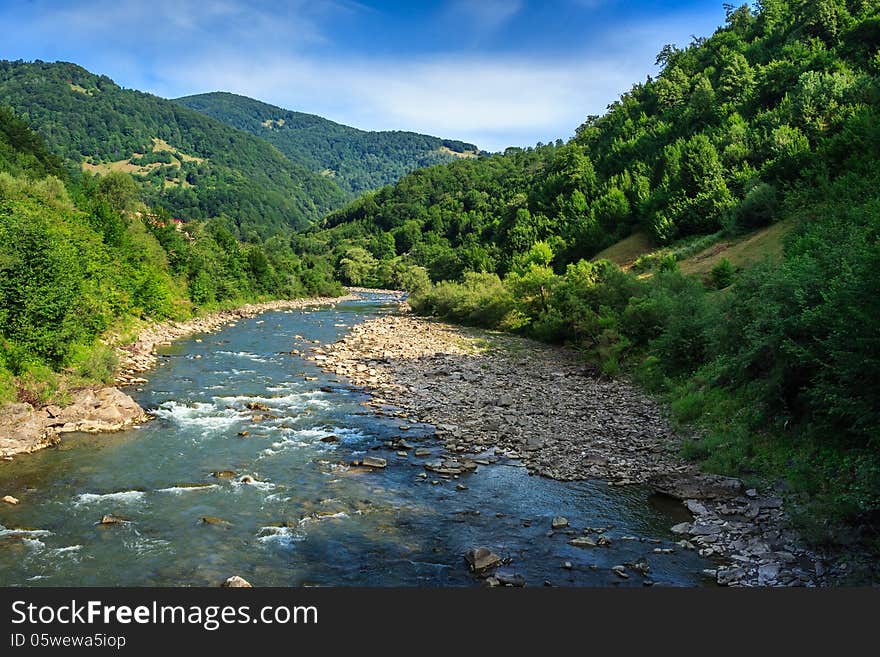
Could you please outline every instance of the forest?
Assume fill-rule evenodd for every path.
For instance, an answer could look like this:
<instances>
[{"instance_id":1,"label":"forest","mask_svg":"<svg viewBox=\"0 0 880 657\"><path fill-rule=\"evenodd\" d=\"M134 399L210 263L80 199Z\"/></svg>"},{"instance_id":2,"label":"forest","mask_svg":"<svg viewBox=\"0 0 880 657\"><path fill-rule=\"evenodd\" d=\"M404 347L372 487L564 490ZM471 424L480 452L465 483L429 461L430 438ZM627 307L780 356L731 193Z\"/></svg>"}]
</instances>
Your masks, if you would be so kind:
<instances>
[{"instance_id":1,"label":"forest","mask_svg":"<svg viewBox=\"0 0 880 657\"><path fill-rule=\"evenodd\" d=\"M845 519L868 541L875 541L880 501L880 308L878 304L880 139L880 10L876 2L766 0L753 8L727 6L727 22L709 38L696 38L685 47L665 46L656 59L662 71L624 94L601 116L587 117L573 139L415 171L395 185L365 195L297 238L300 253L326 254L343 283L409 287L417 312L575 346L608 377L626 372L669 403L673 416L690 434L683 451L707 470L777 483L801 502L802 519L818 540L836 541L835 521ZM778 246L748 265L722 258L700 276L690 273L695 255L755 236L774 234ZM629 260L606 259L629 240L644 244Z\"/></svg>"},{"instance_id":2,"label":"forest","mask_svg":"<svg viewBox=\"0 0 880 657\"><path fill-rule=\"evenodd\" d=\"M69 162L93 167L93 171L123 170L135 175L144 201L179 218L200 220L223 216L230 218L238 236L247 240L262 239L291 228L301 228L344 203L347 196L332 181L292 162L264 141L167 100L146 93L121 88L105 76L95 75L74 64L35 62L31 63L0 61L0 99L45 138L49 149ZM157 148L167 148L166 162L147 162ZM140 168L145 163L159 166Z\"/></svg>"},{"instance_id":3,"label":"forest","mask_svg":"<svg viewBox=\"0 0 880 657\"><path fill-rule=\"evenodd\" d=\"M472 144L404 131L383 131L369 132L336 123L318 116L290 111L236 94L217 92L177 98L175 102L269 141L290 160L315 172L325 174L352 196L393 183L414 169L453 161L461 157L476 156L480 150Z\"/></svg>"},{"instance_id":4,"label":"forest","mask_svg":"<svg viewBox=\"0 0 880 657\"><path fill-rule=\"evenodd\" d=\"M185 319L196 313L265 298L285 298L338 293L342 290L322 264L295 255L283 235L253 245L236 241L231 221L190 221L181 229L166 210L144 206L132 176L116 171L103 176L67 172L60 158L49 152L44 141L8 109L0 108L0 402L63 403L70 388L113 381L115 353L106 338L123 333L142 319Z\"/></svg>"}]
</instances>

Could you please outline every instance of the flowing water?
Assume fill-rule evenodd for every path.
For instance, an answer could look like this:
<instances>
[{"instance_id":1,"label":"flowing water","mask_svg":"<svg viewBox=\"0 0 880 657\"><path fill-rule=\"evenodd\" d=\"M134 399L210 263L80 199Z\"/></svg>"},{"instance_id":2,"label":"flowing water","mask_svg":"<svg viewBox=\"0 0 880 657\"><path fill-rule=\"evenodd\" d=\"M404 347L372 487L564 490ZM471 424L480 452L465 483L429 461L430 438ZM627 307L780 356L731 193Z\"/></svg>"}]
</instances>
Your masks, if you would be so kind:
<instances>
[{"instance_id":1,"label":"flowing water","mask_svg":"<svg viewBox=\"0 0 880 657\"><path fill-rule=\"evenodd\" d=\"M214 334L186 338L164 349L148 384L133 396L157 418L141 428L115 434L65 436L60 446L0 464L0 494L12 494L21 499L19 506L0 505L0 586L214 586L234 573L260 586L466 586L480 583L467 570L462 554L483 544L511 562L502 570L525 577L527 585L640 586L645 582L694 586L708 583L700 572L712 564L678 545L667 527L682 520L680 507L658 500L642 487L614 488L602 482L561 482L530 476L518 463L501 460L455 480L423 474L425 458L401 457L384 445L396 436L440 456L443 447L429 426L415 424L402 432L402 419L375 415L362 405L369 398L289 351L339 339L354 323L394 309L389 299L374 295L367 299L309 311L274 312L241 321ZM568 517L572 529L605 528L610 546L581 549L567 544L572 536L560 531L548 537L552 516ZM367 454L387 459L388 468L370 472L343 465ZM618 577L610 567L642 561L651 566L647 576L629 569L629 580ZM105 513L127 520L110 526L98 524ZM252 402L270 407L271 411L247 410ZM255 483L241 483L246 474ZM335 435L339 442L321 441Z\"/></svg>"}]
</instances>

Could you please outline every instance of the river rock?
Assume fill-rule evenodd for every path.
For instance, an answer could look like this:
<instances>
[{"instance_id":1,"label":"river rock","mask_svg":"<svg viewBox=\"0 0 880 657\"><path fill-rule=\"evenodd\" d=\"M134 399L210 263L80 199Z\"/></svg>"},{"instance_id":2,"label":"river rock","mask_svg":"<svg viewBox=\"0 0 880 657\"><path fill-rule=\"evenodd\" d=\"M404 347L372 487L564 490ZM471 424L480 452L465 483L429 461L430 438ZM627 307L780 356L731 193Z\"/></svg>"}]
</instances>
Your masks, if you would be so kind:
<instances>
[{"instance_id":1,"label":"river rock","mask_svg":"<svg viewBox=\"0 0 880 657\"><path fill-rule=\"evenodd\" d=\"M232 478L236 476L236 472L229 470L222 470L220 471L216 471L212 472L212 476L216 478Z\"/></svg>"},{"instance_id":2,"label":"river rock","mask_svg":"<svg viewBox=\"0 0 880 657\"><path fill-rule=\"evenodd\" d=\"M111 514L104 514L98 524L103 525L108 525L121 524L129 521L125 518Z\"/></svg>"},{"instance_id":3,"label":"river rock","mask_svg":"<svg viewBox=\"0 0 880 657\"><path fill-rule=\"evenodd\" d=\"M502 559L486 547L479 547L468 551L465 555L465 559L471 571L475 573L479 574L497 567L501 564Z\"/></svg>"},{"instance_id":4,"label":"river rock","mask_svg":"<svg viewBox=\"0 0 880 657\"><path fill-rule=\"evenodd\" d=\"M235 575L226 579L221 585L221 587L226 588L252 588L252 585L246 580L239 576Z\"/></svg>"},{"instance_id":5,"label":"river rock","mask_svg":"<svg viewBox=\"0 0 880 657\"><path fill-rule=\"evenodd\" d=\"M497 570L494 576L496 578L500 585L512 587L524 587L526 584L524 577L520 575L501 572Z\"/></svg>"},{"instance_id":6,"label":"river rock","mask_svg":"<svg viewBox=\"0 0 880 657\"><path fill-rule=\"evenodd\" d=\"M613 572L619 577L628 580L629 576L624 565L616 565L611 568L612 572Z\"/></svg>"},{"instance_id":7,"label":"river rock","mask_svg":"<svg viewBox=\"0 0 880 657\"><path fill-rule=\"evenodd\" d=\"M147 420L146 413L133 399L117 388L103 388L96 391L89 389L74 392L72 403L61 411L54 420L62 423L58 430L60 432L70 432L77 431L93 433L118 431L133 425Z\"/></svg>"},{"instance_id":8,"label":"river rock","mask_svg":"<svg viewBox=\"0 0 880 657\"><path fill-rule=\"evenodd\" d=\"M250 402L246 405L247 409L254 411L265 411L267 412L271 410L270 407L264 404L256 402Z\"/></svg>"},{"instance_id":9,"label":"river rock","mask_svg":"<svg viewBox=\"0 0 880 657\"><path fill-rule=\"evenodd\" d=\"M716 580L719 585L726 586L737 583L745 576L745 572L740 567L733 567L729 568L719 568L716 573Z\"/></svg>"},{"instance_id":10,"label":"river rock","mask_svg":"<svg viewBox=\"0 0 880 657\"><path fill-rule=\"evenodd\" d=\"M15 497L10 495L7 495L2 498L3 502L11 505L15 505L19 504L19 499Z\"/></svg>"},{"instance_id":11,"label":"river rock","mask_svg":"<svg viewBox=\"0 0 880 657\"><path fill-rule=\"evenodd\" d=\"M598 543L589 537L584 536L580 537L577 537L570 540L569 544L573 546L585 548L592 547L596 547Z\"/></svg>"},{"instance_id":12,"label":"river rock","mask_svg":"<svg viewBox=\"0 0 880 657\"><path fill-rule=\"evenodd\" d=\"M381 469L387 467L387 461L383 458L367 456L361 460L361 465L364 466L377 469Z\"/></svg>"},{"instance_id":13,"label":"river rock","mask_svg":"<svg viewBox=\"0 0 880 657\"><path fill-rule=\"evenodd\" d=\"M8 403L0 406L0 456L5 457L20 453L28 453L48 446L57 442L57 432L48 415L39 413L29 403Z\"/></svg>"},{"instance_id":14,"label":"river rock","mask_svg":"<svg viewBox=\"0 0 880 657\"><path fill-rule=\"evenodd\" d=\"M569 521L565 517L561 516L557 516L552 519L551 524L551 528L555 530L562 529L569 526Z\"/></svg>"},{"instance_id":15,"label":"river rock","mask_svg":"<svg viewBox=\"0 0 880 657\"><path fill-rule=\"evenodd\" d=\"M207 525L222 526L231 524L229 522L223 519L217 517L211 516L204 516L200 518L200 522Z\"/></svg>"},{"instance_id":16,"label":"river rock","mask_svg":"<svg viewBox=\"0 0 880 657\"><path fill-rule=\"evenodd\" d=\"M742 489L742 481L734 478L707 474L661 473L652 476L648 481L658 492L683 500L705 500L728 499L738 496Z\"/></svg>"}]
</instances>

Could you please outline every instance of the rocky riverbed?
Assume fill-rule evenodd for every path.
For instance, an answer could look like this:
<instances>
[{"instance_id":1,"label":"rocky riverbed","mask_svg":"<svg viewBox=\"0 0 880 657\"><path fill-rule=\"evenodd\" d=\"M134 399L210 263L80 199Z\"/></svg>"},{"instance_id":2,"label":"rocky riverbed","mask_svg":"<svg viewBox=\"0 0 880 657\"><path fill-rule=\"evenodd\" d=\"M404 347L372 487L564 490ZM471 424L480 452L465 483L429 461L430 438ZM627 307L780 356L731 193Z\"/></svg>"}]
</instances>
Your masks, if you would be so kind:
<instances>
[{"instance_id":1,"label":"rocky riverbed","mask_svg":"<svg viewBox=\"0 0 880 657\"><path fill-rule=\"evenodd\" d=\"M472 470L481 453L493 448L522 461L532 474L559 479L606 479L610 485L650 484L660 492L681 500L694 519L672 528L681 536L678 549L693 550L718 562L712 574L721 586L814 586L828 584L838 570L804 547L797 534L789 529L781 497L745 489L737 479L704 475L677 456L680 441L667 423L658 404L626 381L604 379L575 352L508 335L464 329L404 314L374 319L357 326L341 341L315 349L308 356L326 370L372 392L371 406L376 413L407 418L399 427L404 432L411 421L432 424L445 443L445 456L429 467L436 473L449 475Z\"/></svg>"},{"instance_id":2,"label":"rocky riverbed","mask_svg":"<svg viewBox=\"0 0 880 657\"><path fill-rule=\"evenodd\" d=\"M155 351L158 346L170 344L174 340L197 333L210 333L239 320L272 310L300 309L312 306L325 305L356 298L350 295L336 298L328 297L273 301L245 306L179 322L154 322L140 330L134 342L118 346L119 365L115 379L116 387L76 390L72 394L70 403L63 407L51 405L36 408L28 403L11 403L0 406L0 458L11 459L14 455L33 452L56 444L60 439L60 434L70 432L87 432L94 433L119 431L146 421L148 417L142 408L128 395L121 391L118 387L141 384L146 381L138 375L155 367L157 357ZM116 342L111 335L109 342Z\"/></svg>"}]
</instances>

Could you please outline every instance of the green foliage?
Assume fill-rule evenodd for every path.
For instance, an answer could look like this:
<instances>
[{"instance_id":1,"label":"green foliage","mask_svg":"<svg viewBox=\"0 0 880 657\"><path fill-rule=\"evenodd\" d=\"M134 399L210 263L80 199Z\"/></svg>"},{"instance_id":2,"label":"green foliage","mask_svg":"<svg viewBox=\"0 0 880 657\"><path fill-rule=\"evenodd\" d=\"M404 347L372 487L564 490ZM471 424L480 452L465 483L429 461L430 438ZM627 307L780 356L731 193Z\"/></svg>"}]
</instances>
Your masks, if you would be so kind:
<instances>
[{"instance_id":1,"label":"green foliage","mask_svg":"<svg viewBox=\"0 0 880 657\"><path fill-rule=\"evenodd\" d=\"M450 282L440 283L428 290L411 298L410 303L417 312L442 316L467 324L488 327L498 326L514 309L513 298L496 274L483 274L471 272L465 275L463 282L459 284Z\"/></svg>"},{"instance_id":2,"label":"green foliage","mask_svg":"<svg viewBox=\"0 0 880 657\"><path fill-rule=\"evenodd\" d=\"M711 269L710 276L711 282L714 288L720 290L725 288L732 284L736 271L734 267L727 258L723 258Z\"/></svg>"},{"instance_id":3,"label":"green foliage","mask_svg":"<svg viewBox=\"0 0 880 657\"><path fill-rule=\"evenodd\" d=\"M237 242L224 217L208 222L188 222L185 228L173 221L166 211L151 211L137 202L137 187L129 175L116 171L98 180L86 177L75 180L47 175L53 160L47 156L42 140L28 131L10 112L0 112L0 137L0 153L12 155L0 162L0 185L0 400L16 396L36 404L63 398L65 384L111 383L116 365L114 350L100 343L99 337L115 324L135 315L155 319L188 317L196 306L226 305L266 296L298 296L311 293L340 294L340 285L332 280L333 271L321 262L306 264L291 251L289 240L279 237L262 242L258 235L250 245ZM396 276L410 272L398 267Z\"/></svg>"},{"instance_id":4,"label":"green foliage","mask_svg":"<svg viewBox=\"0 0 880 657\"><path fill-rule=\"evenodd\" d=\"M14 375L1 365L0 366L0 404L3 404L16 401L17 397L17 385Z\"/></svg>"},{"instance_id":5,"label":"green foliage","mask_svg":"<svg viewBox=\"0 0 880 657\"><path fill-rule=\"evenodd\" d=\"M98 164L130 160L135 153L145 154L139 163L168 161L169 155L153 154L154 139L162 139L175 150L171 155L176 162L136 175L141 197L151 205L166 208L172 215L187 219L207 219L224 214L233 220L238 236L243 237L253 230L263 238L292 227L302 227L343 203L348 197L332 180L291 161L261 139L221 123L171 101L140 92L120 88L107 77L95 75L73 64L35 61L31 63L0 61L0 98L47 140L49 148L78 169L83 160ZM87 95L73 89L71 84L90 90ZM44 156L42 167L54 166ZM5 159L0 149L0 164Z\"/></svg>"},{"instance_id":6,"label":"green foliage","mask_svg":"<svg viewBox=\"0 0 880 657\"><path fill-rule=\"evenodd\" d=\"M772 223L776 216L779 204L779 198L775 187L766 183L759 183L748 192L736 211L736 223L743 229L754 229Z\"/></svg>"},{"instance_id":7,"label":"green foliage","mask_svg":"<svg viewBox=\"0 0 880 657\"><path fill-rule=\"evenodd\" d=\"M356 194L393 183L414 169L454 161L459 157L478 154L478 148L471 144L403 131L388 131L368 132L335 123L317 116L287 110L231 93L217 92L179 98L175 102L269 141L292 161L320 174L328 175L346 191Z\"/></svg>"},{"instance_id":8,"label":"green foliage","mask_svg":"<svg viewBox=\"0 0 880 657\"><path fill-rule=\"evenodd\" d=\"M68 361L68 366L78 378L87 383L98 383L107 385L113 383L118 362L118 358L114 349L105 345L75 345L72 349Z\"/></svg>"}]
</instances>

